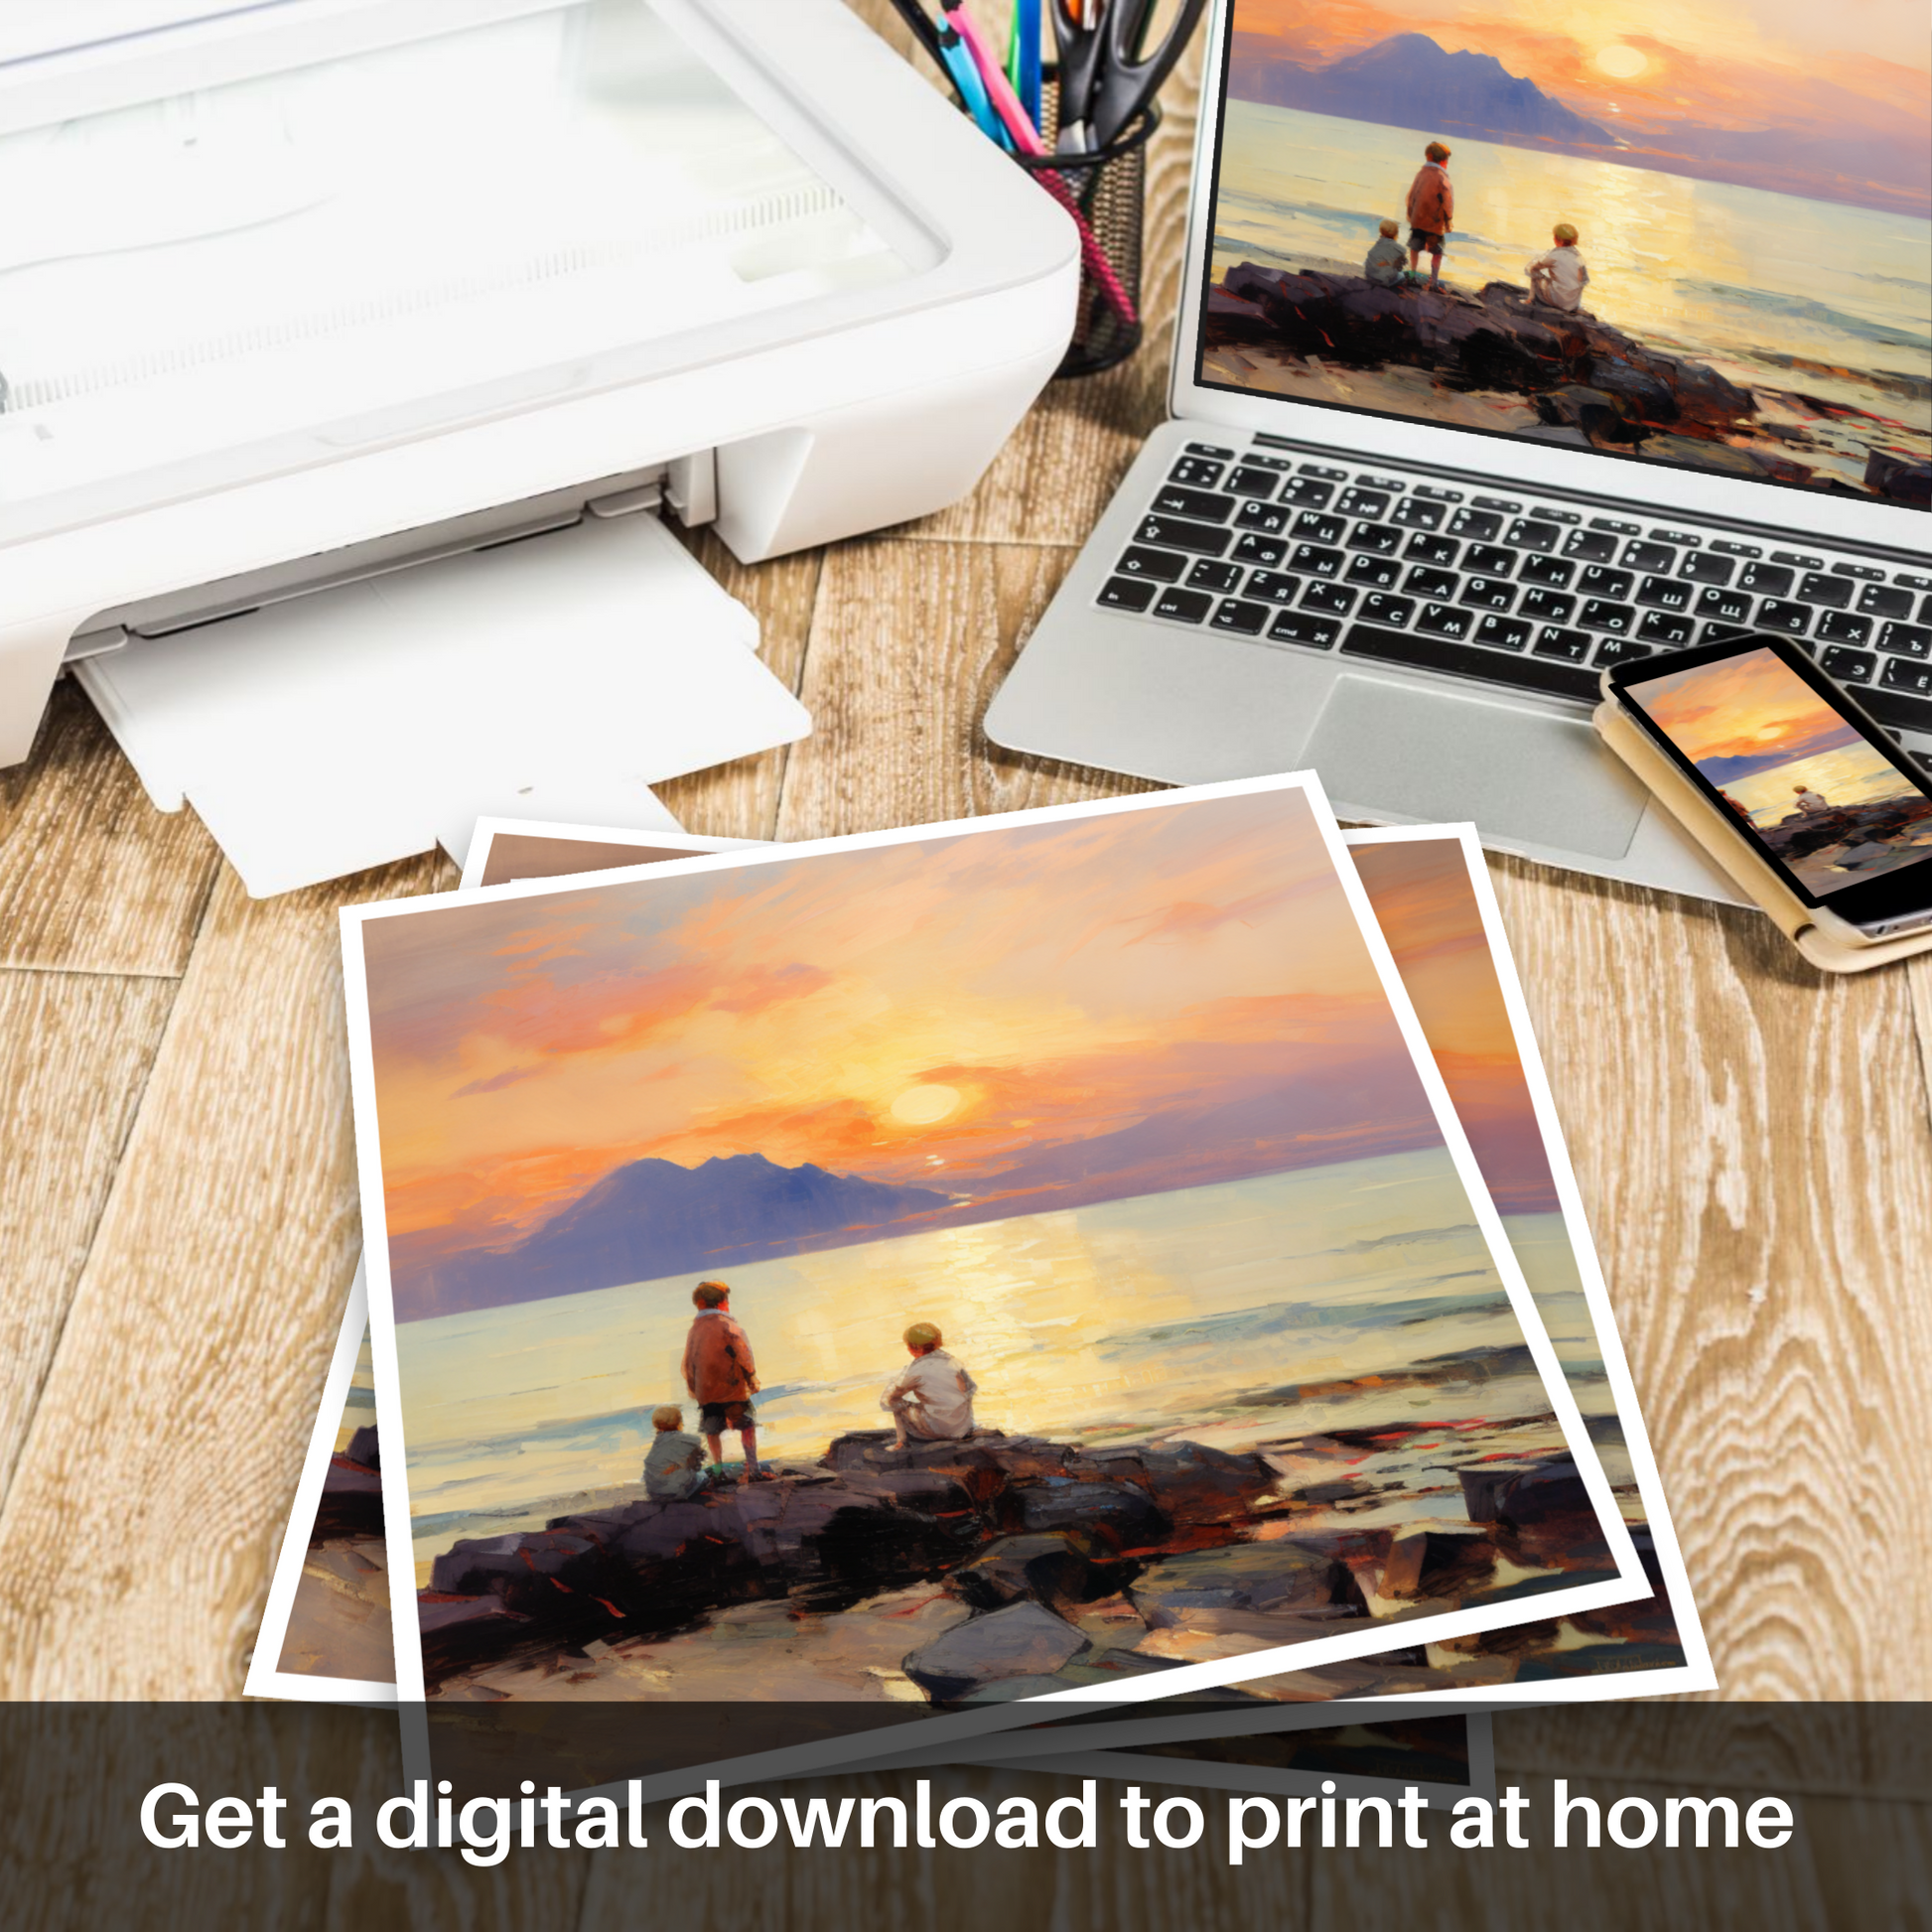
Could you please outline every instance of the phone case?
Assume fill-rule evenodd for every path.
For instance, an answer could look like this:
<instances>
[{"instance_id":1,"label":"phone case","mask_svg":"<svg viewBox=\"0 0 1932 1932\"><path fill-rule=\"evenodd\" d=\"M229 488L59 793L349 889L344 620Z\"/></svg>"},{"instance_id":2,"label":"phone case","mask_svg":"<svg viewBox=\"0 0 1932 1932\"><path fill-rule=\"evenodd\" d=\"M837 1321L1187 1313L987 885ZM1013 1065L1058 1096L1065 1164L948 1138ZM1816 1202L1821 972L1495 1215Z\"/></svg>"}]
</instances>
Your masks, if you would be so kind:
<instances>
[{"instance_id":1,"label":"phone case","mask_svg":"<svg viewBox=\"0 0 1932 1932\"><path fill-rule=\"evenodd\" d=\"M1607 748L1617 755L1738 887L1790 937L1807 960L1823 970L1844 973L1863 971L1932 950L1932 926L1914 934L1861 943L1843 941L1820 930L1814 909L1805 905L1730 827L1612 698L1603 700L1594 711L1593 724Z\"/></svg>"}]
</instances>

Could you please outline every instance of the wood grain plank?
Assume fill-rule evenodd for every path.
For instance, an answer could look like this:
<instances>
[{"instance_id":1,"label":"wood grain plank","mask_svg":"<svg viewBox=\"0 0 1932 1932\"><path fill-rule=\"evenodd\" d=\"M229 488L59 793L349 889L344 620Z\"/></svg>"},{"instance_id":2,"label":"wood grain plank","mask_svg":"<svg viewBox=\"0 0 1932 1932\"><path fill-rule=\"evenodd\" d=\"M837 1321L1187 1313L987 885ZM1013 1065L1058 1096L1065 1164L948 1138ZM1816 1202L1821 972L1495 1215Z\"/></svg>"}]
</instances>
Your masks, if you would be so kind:
<instances>
[{"instance_id":1,"label":"wood grain plank","mask_svg":"<svg viewBox=\"0 0 1932 1932\"><path fill-rule=\"evenodd\" d=\"M879 539L840 545L827 553L801 695L814 715L814 736L793 750L784 784L777 836L796 840L1150 789L1119 775L996 754L979 731L979 718L1071 559L1068 552L1043 548Z\"/></svg>"},{"instance_id":2,"label":"wood grain plank","mask_svg":"<svg viewBox=\"0 0 1932 1932\"><path fill-rule=\"evenodd\" d=\"M1892 970L1843 978L1813 972L1761 916L1495 860L1492 869L1723 1688L1726 1698L1925 1697L1932 1689L1926 1652L1903 1633L1932 1627L1932 1569L1916 1556L1932 1543L1932 1449L1922 1419L1932 1375L1932 1304L1924 1294L1926 1252L1932 1251L1932 1147L1907 975Z\"/></svg>"},{"instance_id":3,"label":"wood grain plank","mask_svg":"<svg viewBox=\"0 0 1932 1932\"><path fill-rule=\"evenodd\" d=\"M821 552L811 551L749 567L737 561L709 528L677 534L727 591L754 611L760 623L759 657L796 694L800 689L820 576ZM783 777L793 747L781 748L675 779L655 788L659 797L689 831L716 837L772 838Z\"/></svg>"},{"instance_id":4,"label":"wood grain plank","mask_svg":"<svg viewBox=\"0 0 1932 1932\"><path fill-rule=\"evenodd\" d=\"M452 876L448 865L424 860L271 901L250 901L224 867L174 1007L0 1517L0 1696L184 1698L237 1695L358 1244L336 912L341 903L417 892Z\"/></svg>"},{"instance_id":5,"label":"wood grain plank","mask_svg":"<svg viewBox=\"0 0 1932 1932\"><path fill-rule=\"evenodd\" d=\"M0 771L0 967L67 969L125 975L180 976L218 862L213 843L193 812L158 813L91 706L70 679L57 685L32 756L25 763Z\"/></svg>"},{"instance_id":6,"label":"wood grain plank","mask_svg":"<svg viewBox=\"0 0 1932 1932\"><path fill-rule=\"evenodd\" d=\"M6 1282L0 1314L0 1498L6 1493L176 993L174 980L17 971L0 972L0 1120L4 1120L7 1157L0 1165L0 1269Z\"/></svg>"}]
</instances>

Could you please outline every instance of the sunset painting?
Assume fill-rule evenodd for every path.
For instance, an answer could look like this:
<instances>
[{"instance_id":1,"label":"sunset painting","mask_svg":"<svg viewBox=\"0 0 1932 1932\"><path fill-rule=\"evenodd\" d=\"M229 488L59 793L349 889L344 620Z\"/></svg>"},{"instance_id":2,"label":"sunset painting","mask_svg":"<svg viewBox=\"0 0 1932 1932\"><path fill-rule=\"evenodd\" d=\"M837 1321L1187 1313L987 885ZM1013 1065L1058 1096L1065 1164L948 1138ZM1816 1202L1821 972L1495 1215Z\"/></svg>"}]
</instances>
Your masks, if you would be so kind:
<instances>
[{"instance_id":1,"label":"sunset painting","mask_svg":"<svg viewBox=\"0 0 1932 1932\"><path fill-rule=\"evenodd\" d=\"M1627 686L1633 699L1764 844L1819 897L1932 856L1932 799L1928 799L1888 755L1863 736L1770 649L1759 649Z\"/></svg>"},{"instance_id":2,"label":"sunset painting","mask_svg":"<svg viewBox=\"0 0 1932 1932\"><path fill-rule=\"evenodd\" d=\"M411 1520L391 1533L392 1574L414 1561L423 1681L438 1699L826 1698L954 1708L1329 1640L1368 1655L1389 1626L1436 1615L1483 1629L1626 1590L1566 1428L1560 1372L1545 1378L1309 798L1283 782L788 857L718 861L464 902L371 908L357 919L388 1289ZM1547 1183L1510 1114L1506 1035L1467 1043L1472 1111L1493 1100L1497 1189L1521 1212L1547 1209Z\"/></svg>"},{"instance_id":3,"label":"sunset painting","mask_svg":"<svg viewBox=\"0 0 1932 1932\"><path fill-rule=\"evenodd\" d=\"M1922 509L1932 502L1932 44L1918 0L1820 10L1785 0L1727 0L1675 10L1611 0L1546 6L1526 0L1235 0L1231 25L1201 379L1807 487L1852 488ZM1566 250L1553 283L1535 278L1553 249ZM1387 221L1392 253L1371 261Z\"/></svg>"}]
</instances>

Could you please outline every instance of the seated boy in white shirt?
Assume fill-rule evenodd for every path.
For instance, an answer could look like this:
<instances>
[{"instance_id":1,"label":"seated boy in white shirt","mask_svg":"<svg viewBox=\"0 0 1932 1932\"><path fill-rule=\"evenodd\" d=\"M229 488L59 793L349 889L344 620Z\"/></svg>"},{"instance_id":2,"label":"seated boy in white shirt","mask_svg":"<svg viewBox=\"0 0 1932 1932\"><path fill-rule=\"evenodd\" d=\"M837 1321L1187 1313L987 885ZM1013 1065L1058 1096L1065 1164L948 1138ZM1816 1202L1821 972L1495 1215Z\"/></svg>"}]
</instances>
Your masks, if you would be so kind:
<instances>
[{"instance_id":1,"label":"seated boy in white shirt","mask_svg":"<svg viewBox=\"0 0 1932 1932\"><path fill-rule=\"evenodd\" d=\"M881 1399L881 1407L893 1413L898 1449L906 1448L909 1440L928 1441L960 1440L971 1435L974 1428L972 1401L977 1386L962 1366L942 1348L942 1332L931 1322L916 1322L905 1330L902 1339L913 1360L889 1383Z\"/></svg>"},{"instance_id":2,"label":"seated boy in white shirt","mask_svg":"<svg viewBox=\"0 0 1932 1932\"><path fill-rule=\"evenodd\" d=\"M1565 222L1556 224L1553 232L1554 247L1527 264L1533 301L1567 312L1576 312L1581 305L1583 293L1590 278L1577 246L1579 232L1574 225Z\"/></svg>"}]
</instances>

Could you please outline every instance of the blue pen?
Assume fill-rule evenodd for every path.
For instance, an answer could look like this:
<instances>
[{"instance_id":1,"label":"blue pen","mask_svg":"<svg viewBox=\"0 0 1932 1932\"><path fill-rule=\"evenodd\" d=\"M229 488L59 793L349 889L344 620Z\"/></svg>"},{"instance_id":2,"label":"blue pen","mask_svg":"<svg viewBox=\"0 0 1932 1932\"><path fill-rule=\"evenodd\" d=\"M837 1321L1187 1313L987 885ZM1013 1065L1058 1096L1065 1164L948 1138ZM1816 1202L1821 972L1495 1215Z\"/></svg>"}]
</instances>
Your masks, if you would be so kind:
<instances>
[{"instance_id":1,"label":"blue pen","mask_svg":"<svg viewBox=\"0 0 1932 1932\"><path fill-rule=\"evenodd\" d=\"M1041 69L1041 0L1014 0L1014 32L1018 58L1012 79L1023 108L1035 128L1040 125L1042 81Z\"/></svg>"},{"instance_id":2,"label":"blue pen","mask_svg":"<svg viewBox=\"0 0 1932 1932\"><path fill-rule=\"evenodd\" d=\"M1011 140L1002 121L994 108L974 60L955 28L943 21L938 28L938 49L945 69L967 109L985 134L1010 150Z\"/></svg>"}]
</instances>

